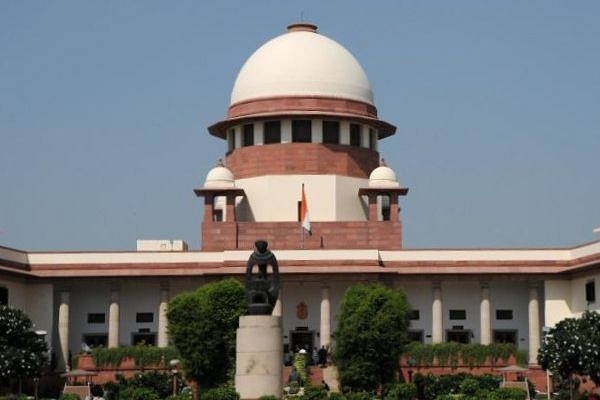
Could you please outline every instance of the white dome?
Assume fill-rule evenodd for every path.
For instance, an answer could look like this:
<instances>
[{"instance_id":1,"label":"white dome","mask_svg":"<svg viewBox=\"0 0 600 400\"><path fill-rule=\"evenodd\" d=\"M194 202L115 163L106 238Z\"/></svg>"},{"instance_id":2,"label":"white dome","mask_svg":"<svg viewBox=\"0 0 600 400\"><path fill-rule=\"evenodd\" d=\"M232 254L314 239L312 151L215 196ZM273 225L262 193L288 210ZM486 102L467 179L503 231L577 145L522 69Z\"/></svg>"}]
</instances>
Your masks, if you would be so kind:
<instances>
[{"instance_id":1,"label":"white dome","mask_svg":"<svg viewBox=\"0 0 600 400\"><path fill-rule=\"evenodd\" d=\"M322 96L349 99L373 105L373 94L367 77L362 67L350 52L336 42L316 32L316 26L308 24L296 24L288 27L289 31L267 42L252 54L240 70L234 85L231 96L231 104L258 98L290 96Z\"/></svg>"},{"instance_id":2,"label":"white dome","mask_svg":"<svg viewBox=\"0 0 600 400\"><path fill-rule=\"evenodd\" d=\"M204 184L204 188L235 188L233 173L227 168L219 165L215 167L207 174L206 179Z\"/></svg>"},{"instance_id":3,"label":"white dome","mask_svg":"<svg viewBox=\"0 0 600 400\"><path fill-rule=\"evenodd\" d=\"M378 188L396 188L401 187L397 179L394 171L390 168L384 165L376 168L372 171L369 177L369 187Z\"/></svg>"}]
</instances>

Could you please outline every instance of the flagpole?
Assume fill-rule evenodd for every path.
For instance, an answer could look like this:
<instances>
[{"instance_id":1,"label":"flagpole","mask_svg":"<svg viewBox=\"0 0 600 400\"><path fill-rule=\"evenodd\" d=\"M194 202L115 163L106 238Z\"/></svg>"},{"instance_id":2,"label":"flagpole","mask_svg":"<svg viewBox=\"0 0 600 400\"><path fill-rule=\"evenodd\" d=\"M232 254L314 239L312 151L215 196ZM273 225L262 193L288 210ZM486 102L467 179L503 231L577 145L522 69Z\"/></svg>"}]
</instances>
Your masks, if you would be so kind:
<instances>
[{"instance_id":1,"label":"flagpole","mask_svg":"<svg viewBox=\"0 0 600 400\"><path fill-rule=\"evenodd\" d=\"M303 200L304 198L302 197L301 206L300 226L301 236L301 249L304 249L304 235L303 220L302 209L304 205L303 204ZM304 183L302 183L302 194L303 197L304 192Z\"/></svg>"}]
</instances>

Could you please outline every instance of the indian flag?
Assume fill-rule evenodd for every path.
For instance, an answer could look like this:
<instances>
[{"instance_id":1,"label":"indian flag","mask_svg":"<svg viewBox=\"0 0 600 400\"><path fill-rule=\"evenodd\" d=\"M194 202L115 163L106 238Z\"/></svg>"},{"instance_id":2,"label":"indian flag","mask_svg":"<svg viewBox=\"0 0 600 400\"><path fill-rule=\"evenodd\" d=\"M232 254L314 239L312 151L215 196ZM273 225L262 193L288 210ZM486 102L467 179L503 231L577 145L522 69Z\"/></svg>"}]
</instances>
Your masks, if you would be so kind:
<instances>
[{"instance_id":1,"label":"indian flag","mask_svg":"<svg viewBox=\"0 0 600 400\"><path fill-rule=\"evenodd\" d=\"M303 229L307 231L310 235L312 234L311 229L309 214L307 202L304 189L304 183L302 186L301 204L300 211L300 215L301 225Z\"/></svg>"}]
</instances>

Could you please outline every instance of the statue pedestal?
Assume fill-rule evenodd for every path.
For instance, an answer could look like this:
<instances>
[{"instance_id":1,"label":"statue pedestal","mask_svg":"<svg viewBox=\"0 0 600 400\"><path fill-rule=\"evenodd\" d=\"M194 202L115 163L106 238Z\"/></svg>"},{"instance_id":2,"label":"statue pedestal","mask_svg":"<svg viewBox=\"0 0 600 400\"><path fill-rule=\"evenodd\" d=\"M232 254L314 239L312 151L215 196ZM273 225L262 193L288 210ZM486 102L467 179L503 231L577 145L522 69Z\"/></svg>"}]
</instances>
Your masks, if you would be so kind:
<instances>
[{"instance_id":1,"label":"statue pedestal","mask_svg":"<svg viewBox=\"0 0 600 400\"><path fill-rule=\"evenodd\" d=\"M243 400L250 399L257 399L263 395L272 395L278 398L282 397L282 389L283 349L281 317L268 315L248 315L240 317L236 341L236 364L235 387Z\"/></svg>"}]
</instances>

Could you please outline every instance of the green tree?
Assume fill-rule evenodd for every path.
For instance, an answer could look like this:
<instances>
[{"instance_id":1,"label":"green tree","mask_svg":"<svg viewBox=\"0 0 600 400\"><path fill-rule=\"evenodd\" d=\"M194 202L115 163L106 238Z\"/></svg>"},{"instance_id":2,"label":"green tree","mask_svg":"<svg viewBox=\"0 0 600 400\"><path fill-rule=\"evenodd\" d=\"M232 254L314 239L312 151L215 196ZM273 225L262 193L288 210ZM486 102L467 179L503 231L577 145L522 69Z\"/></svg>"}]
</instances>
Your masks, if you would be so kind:
<instances>
[{"instance_id":1,"label":"green tree","mask_svg":"<svg viewBox=\"0 0 600 400\"><path fill-rule=\"evenodd\" d=\"M12 378L39 377L43 367L47 360L47 345L43 337L35 333L32 329L33 325L29 317L21 310L2 305L0 308L0 386L6 385Z\"/></svg>"},{"instance_id":2,"label":"green tree","mask_svg":"<svg viewBox=\"0 0 600 400\"><path fill-rule=\"evenodd\" d=\"M236 279L226 279L201 286L196 291L183 293L173 298L169 304L167 313L170 337L181 356L182 366L186 377L198 383L201 387L208 388L216 387L224 383L233 376L235 364L235 340L239 317L247 311L247 305L244 286Z\"/></svg>"},{"instance_id":3,"label":"green tree","mask_svg":"<svg viewBox=\"0 0 600 400\"><path fill-rule=\"evenodd\" d=\"M399 367L399 358L407 341L407 331L409 324L409 312L411 308L404 293L389 288L380 284L353 286L347 290L342 301L336 333L335 331L336 344L334 355L339 371L340 382L343 388L349 388L353 391L370 391L394 381Z\"/></svg>"},{"instance_id":4,"label":"green tree","mask_svg":"<svg viewBox=\"0 0 600 400\"><path fill-rule=\"evenodd\" d=\"M585 311L580 318L568 318L561 321L552 328L544 338L544 342L538 353L538 362L544 370L549 370L554 374L559 376L561 382L571 382L572 376L576 374L589 377L596 385L600 385L600 314L590 311Z\"/></svg>"}]
</instances>

